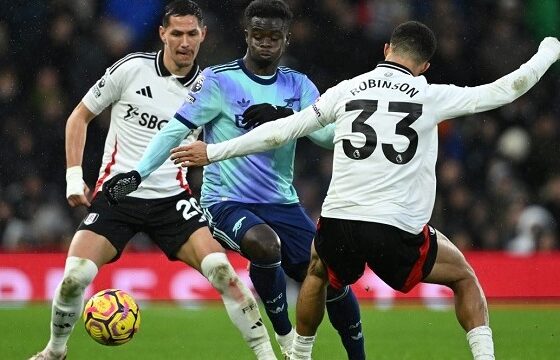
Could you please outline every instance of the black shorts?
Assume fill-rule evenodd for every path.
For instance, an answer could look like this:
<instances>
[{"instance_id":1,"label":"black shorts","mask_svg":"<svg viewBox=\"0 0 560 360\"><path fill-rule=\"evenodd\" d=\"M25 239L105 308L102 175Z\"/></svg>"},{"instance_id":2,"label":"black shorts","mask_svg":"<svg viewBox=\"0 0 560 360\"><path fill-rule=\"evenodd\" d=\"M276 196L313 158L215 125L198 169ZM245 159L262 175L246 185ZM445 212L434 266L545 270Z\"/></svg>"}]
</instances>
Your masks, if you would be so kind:
<instances>
[{"instance_id":1,"label":"black shorts","mask_svg":"<svg viewBox=\"0 0 560 360\"><path fill-rule=\"evenodd\" d=\"M431 272L437 255L437 241L435 229L427 224L420 234L415 235L389 225L379 223L328 218L320 217L315 242L316 252L327 266L330 284L336 288L355 283L363 275L366 264L386 283L394 289L403 292L408 292Z\"/></svg>"},{"instance_id":2,"label":"black shorts","mask_svg":"<svg viewBox=\"0 0 560 360\"><path fill-rule=\"evenodd\" d=\"M166 255L171 260L177 260L176 255L180 248L197 229L207 226L207 222L197 201L189 193L185 192L172 197L157 199L145 199L128 197L117 205L111 207L103 194L99 193L92 202L88 213L79 226L77 230L89 230L95 233L106 237L117 250L117 255L111 261L116 261L121 255L126 245L133 236L140 232L146 233L151 239Z\"/></svg>"}]
</instances>

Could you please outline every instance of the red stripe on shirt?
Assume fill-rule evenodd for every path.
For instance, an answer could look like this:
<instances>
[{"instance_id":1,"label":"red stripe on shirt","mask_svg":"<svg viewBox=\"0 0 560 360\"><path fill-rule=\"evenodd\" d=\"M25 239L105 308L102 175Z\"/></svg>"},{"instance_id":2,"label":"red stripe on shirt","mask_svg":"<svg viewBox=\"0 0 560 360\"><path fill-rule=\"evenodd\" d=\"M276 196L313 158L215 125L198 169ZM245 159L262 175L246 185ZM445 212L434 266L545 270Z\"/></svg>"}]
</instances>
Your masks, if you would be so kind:
<instances>
[{"instance_id":1,"label":"red stripe on shirt","mask_svg":"<svg viewBox=\"0 0 560 360\"><path fill-rule=\"evenodd\" d=\"M92 198L92 200L96 196L105 180L110 174L111 167L115 164L115 160L117 151L117 141L115 141L115 144L113 153L112 153L110 162L105 167L103 175L97 180L94 192Z\"/></svg>"},{"instance_id":2,"label":"red stripe on shirt","mask_svg":"<svg viewBox=\"0 0 560 360\"><path fill-rule=\"evenodd\" d=\"M184 179L185 179L183 175L183 169L180 167L179 166L178 172L176 178L179 182L180 187L184 189L189 195L192 195L192 192L189 185Z\"/></svg>"}]
</instances>

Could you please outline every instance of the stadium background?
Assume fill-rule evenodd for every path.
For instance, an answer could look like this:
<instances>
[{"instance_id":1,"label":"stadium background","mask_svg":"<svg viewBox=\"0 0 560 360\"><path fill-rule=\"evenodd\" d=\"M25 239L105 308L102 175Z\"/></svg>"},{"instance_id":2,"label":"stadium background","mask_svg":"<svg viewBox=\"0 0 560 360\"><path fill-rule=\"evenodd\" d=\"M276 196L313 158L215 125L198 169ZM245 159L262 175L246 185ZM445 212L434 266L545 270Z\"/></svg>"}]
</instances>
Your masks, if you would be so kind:
<instances>
[{"instance_id":1,"label":"stadium background","mask_svg":"<svg viewBox=\"0 0 560 360\"><path fill-rule=\"evenodd\" d=\"M6 254L23 253L64 252L85 210L68 208L65 198L65 180L64 129L67 116L89 88L112 63L131 51L152 51L161 48L157 31L165 1L161 0L42 0L14 0L0 4L0 251ZM437 170L439 180L436 205L431 222L449 236L463 251L482 250L519 254L550 253L559 249L560 195L560 83L559 66L555 65L528 94L501 109L443 123L440 127L440 153ZM317 85L321 92L340 81L371 69L382 57L383 46L395 25L409 19L419 19L434 28L439 42L437 53L426 76L430 82L470 86L492 81L516 68L530 57L544 36L560 34L560 4L554 0L436 0L432 1L406 0L288 0L295 15L291 43L283 63L307 74ZM200 1L209 31L199 56L201 66L221 63L243 56L246 47L241 24L242 12L249 0ZM303 139L298 144L296 184L302 202L315 219L330 179L331 155ZM90 124L84 160L85 180L91 188L95 182L110 114L106 111ZM130 245L130 252L155 250L145 237L139 235ZM201 183L198 170L191 173L190 182L196 190Z\"/></svg>"},{"instance_id":2,"label":"stadium background","mask_svg":"<svg viewBox=\"0 0 560 360\"><path fill-rule=\"evenodd\" d=\"M13 0L0 2L0 332L0 359L23 359L43 347L48 335L50 303L29 301L49 299L63 271L63 261L69 241L86 210L70 210L65 199L64 125L71 110L107 67L129 52L159 50L157 30L165 0ZM474 265L491 303L490 309L497 355L507 360L558 359L560 281L555 278L560 261L558 225L560 220L560 127L560 66L556 64L538 85L522 98L496 111L443 123L440 128L440 155L437 168L439 183L432 223L450 236ZM292 42L283 63L309 75L322 92L339 81L371 69L382 57L382 47L395 24L415 18L429 24L436 32L440 45L427 76L429 82L475 85L491 81L521 65L536 49L543 36L560 36L560 2L554 0L287 0L296 16L292 29ZM251 357L221 307L201 307L191 301L179 312L176 305L144 304L143 299L218 298L203 278L178 263L168 263L142 235L133 240L128 253L117 263L104 268L86 295L105 287L130 288L144 309L141 332L131 344L117 348L101 347L89 339L83 330L76 330L68 343L72 359L115 358L126 360L173 358L186 353L190 359L238 359ZM419 285L411 296L422 299L425 306L398 307L388 312L396 295L369 272L354 290L361 295L362 313L369 356L376 359L470 359L462 331L457 325L446 289ZM241 57L246 51L239 19L249 0L198 0L204 10L209 32L198 59L203 67ZM313 217L317 217L330 176L330 154L301 139L298 146L296 184L302 201ZM84 162L85 180L91 187L96 179L109 117L108 110L90 124ZM327 360L344 358L337 336L328 324L321 325L313 357ZM232 262L243 279L249 282L245 262L233 255ZM200 184L200 171L193 171L190 180L196 190ZM501 297L520 299L502 305ZM219 328L219 341L212 335Z\"/></svg>"}]
</instances>

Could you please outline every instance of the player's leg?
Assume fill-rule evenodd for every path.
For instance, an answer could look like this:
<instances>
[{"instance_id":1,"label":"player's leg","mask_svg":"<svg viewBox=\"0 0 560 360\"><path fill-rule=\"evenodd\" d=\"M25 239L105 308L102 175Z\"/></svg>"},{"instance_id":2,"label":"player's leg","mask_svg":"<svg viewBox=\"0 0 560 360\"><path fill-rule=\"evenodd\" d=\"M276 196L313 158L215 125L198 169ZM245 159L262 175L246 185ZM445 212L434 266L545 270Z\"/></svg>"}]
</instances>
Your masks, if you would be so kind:
<instances>
[{"instance_id":1,"label":"player's leg","mask_svg":"<svg viewBox=\"0 0 560 360\"><path fill-rule=\"evenodd\" d=\"M270 226L265 224L257 224L247 230L241 240L241 250L247 257L251 261L249 274L255 289L263 304L266 312L273 326L276 335L280 337L287 336L292 330L292 325L288 316L288 307L286 291L286 277L284 271L281 266L281 251L280 240L278 236Z\"/></svg>"},{"instance_id":2,"label":"player's leg","mask_svg":"<svg viewBox=\"0 0 560 360\"><path fill-rule=\"evenodd\" d=\"M312 244L310 264L305 278L302 284L298 297L296 308L296 334L294 338L292 350L291 359L297 360L302 359L311 359L312 348L314 343L317 330L324 316L327 288L329 280L326 268L316 252L314 245Z\"/></svg>"},{"instance_id":3,"label":"player's leg","mask_svg":"<svg viewBox=\"0 0 560 360\"><path fill-rule=\"evenodd\" d=\"M430 273L423 281L447 286L453 290L454 294L456 316L460 324L466 331L469 344L475 360L487 360L494 359L494 350L491 330L489 326L489 320L487 304L483 291L473 270L457 247L443 234L436 230L438 249L435 263Z\"/></svg>"},{"instance_id":4,"label":"player's leg","mask_svg":"<svg viewBox=\"0 0 560 360\"><path fill-rule=\"evenodd\" d=\"M316 226L298 203L290 205L274 205L274 210L259 215L269 224L281 238L282 266L286 274L298 282L303 281L309 265L311 245L316 232ZM346 350L349 360L360 360L365 359L364 339L363 339L359 306L358 302L351 288L347 285L337 289L328 285L326 307L330 322L337 331Z\"/></svg>"},{"instance_id":5,"label":"player's leg","mask_svg":"<svg viewBox=\"0 0 560 360\"><path fill-rule=\"evenodd\" d=\"M282 348L283 352L290 348L292 337L292 325L288 316L288 306L286 296L286 280L284 271L281 267L282 263L281 246L279 237L257 212L260 205L232 202L224 202L210 207L207 211L214 236L225 246L233 250L239 251L243 256L250 260L249 274L255 289L261 300L274 329L277 338Z\"/></svg>"},{"instance_id":6,"label":"player's leg","mask_svg":"<svg viewBox=\"0 0 560 360\"><path fill-rule=\"evenodd\" d=\"M122 205L110 208L103 197L98 197L92 201L90 212L83 220L73 238L68 252L62 281L56 288L52 304L51 333L49 342L44 351L36 355L38 359L52 359L63 358L63 354L66 350L66 345L74 325L81 316L83 306L85 289L93 280L101 266L117 258L128 241L134 235L134 230L126 225L131 221L127 211L129 205ZM135 208L134 204L129 206Z\"/></svg>"},{"instance_id":7,"label":"player's leg","mask_svg":"<svg viewBox=\"0 0 560 360\"><path fill-rule=\"evenodd\" d=\"M258 306L252 293L236 274L225 254L224 248L212 236L206 222L194 198L185 193L169 199L164 199L153 204L148 233L155 242L166 254L172 260L177 259L200 271L219 292L230 319L241 332L244 339L255 353L258 359L266 360L275 358L267 331L262 321ZM188 203L192 206L191 211L183 212L183 205Z\"/></svg>"},{"instance_id":8,"label":"player's leg","mask_svg":"<svg viewBox=\"0 0 560 360\"><path fill-rule=\"evenodd\" d=\"M180 260L200 271L219 292L230 319L241 332L244 339L253 350L258 359L275 359L266 328L263 323L257 303L251 292L237 275L226 256L224 249L212 236L208 227L202 227L194 232L180 249L176 256Z\"/></svg>"},{"instance_id":9,"label":"player's leg","mask_svg":"<svg viewBox=\"0 0 560 360\"><path fill-rule=\"evenodd\" d=\"M88 230L80 230L74 236L69 249L65 265L63 279L56 288L52 303L51 328L50 338L45 350L30 359L64 359L66 354L66 345L76 322L80 319L83 308L85 289L93 280L101 266L111 260L116 254L116 250L106 238Z\"/></svg>"},{"instance_id":10,"label":"player's leg","mask_svg":"<svg viewBox=\"0 0 560 360\"><path fill-rule=\"evenodd\" d=\"M328 285L327 289L326 308L330 322L337 331L345 348L349 360L361 360L366 358L365 353L365 347L359 305L358 301L350 286L346 286L338 290Z\"/></svg>"}]
</instances>

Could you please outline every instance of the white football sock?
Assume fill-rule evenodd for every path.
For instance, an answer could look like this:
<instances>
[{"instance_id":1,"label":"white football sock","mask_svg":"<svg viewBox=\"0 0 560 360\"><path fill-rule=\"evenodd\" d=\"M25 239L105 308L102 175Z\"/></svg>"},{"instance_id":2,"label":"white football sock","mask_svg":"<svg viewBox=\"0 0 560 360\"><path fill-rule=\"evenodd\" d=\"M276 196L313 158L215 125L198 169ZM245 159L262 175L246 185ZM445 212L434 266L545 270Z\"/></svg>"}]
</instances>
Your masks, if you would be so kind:
<instances>
[{"instance_id":1,"label":"white football sock","mask_svg":"<svg viewBox=\"0 0 560 360\"><path fill-rule=\"evenodd\" d=\"M494 351L494 347L493 342L492 333L491 329L487 326L479 326L469 331L466 336L473 355L473 360L495 360Z\"/></svg>"},{"instance_id":2,"label":"white football sock","mask_svg":"<svg viewBox=\"0 0 560 360\"><path fill-rule=\"evenodd\" d=\"M312 350L313 346L316 336L303 336L296 333L293 342L291 358L293 360L310 360L311 358Z\"/></svg>"},{"instance_id":3,"label":"white football sock","mask_svg":"<svg viewBox=\"0 0 560 360\"><path fill-rule=\"evenodd\" d=\"M275 334L275 337L280 347L281 351L283 355L287 355L291 354L291 351L295 334L295 329L292 328L292 329L289 333L285 335L281 335Z\"/></svg>"},{"instance_id":4,"label":"white football sock","mask_svg":"<svg viewBox=\"0 0 560 360\"><path fill-rule=\"evenodd\" d=\"M266 360L275 358L267 331L262 319L256 300L250 291L246 286L239 278L224 253L213 253L206 256L201 263L201 269L203 274L220 293L227 312L231 320L234 324L241 332L243 337L250 347L255 353L258 359Z\"/></svg>"},{"instance_id":5,"label":"white football sock","mask_svg":"<svg viewBox=\"0 0 560 360\"><path fill-rule=\"evenodd\" d=\"M63 280L58 286L55 292L52 305L51 330L51 335L47 348L58 355L65 351L67 341L75 324L81 316L81 312L83 308L83 298L86 287L92 282L98 271L97 266L91 260L75 257L68 257L66 261Z\"/></svg>"}]
</instances>

